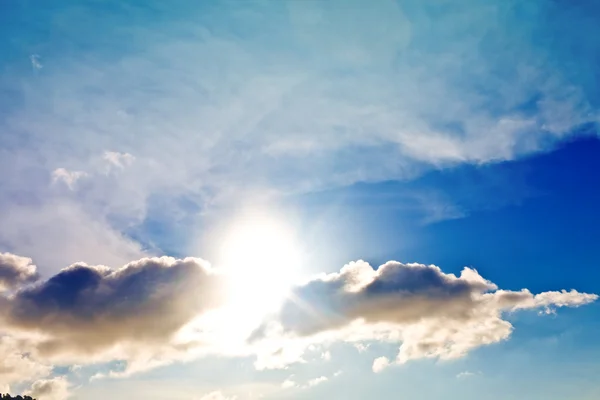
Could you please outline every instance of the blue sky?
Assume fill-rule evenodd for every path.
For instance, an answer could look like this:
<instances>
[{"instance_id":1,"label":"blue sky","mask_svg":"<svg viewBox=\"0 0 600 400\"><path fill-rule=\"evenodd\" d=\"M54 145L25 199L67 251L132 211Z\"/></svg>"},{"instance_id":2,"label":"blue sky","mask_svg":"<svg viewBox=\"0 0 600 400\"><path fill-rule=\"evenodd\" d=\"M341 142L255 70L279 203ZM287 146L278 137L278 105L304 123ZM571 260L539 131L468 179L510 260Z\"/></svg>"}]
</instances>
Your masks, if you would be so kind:
<instances>
[{"instance_id":1,"label":"blue sky","mask_svg":"<svg viewBox=\"0 0 600 400\"><path fill-rule=\"evenodd\" d=\"M0 2L0 309L0 392L30 393L42 400L130 398L205 400L363 398L589 400L599 398L598 373L599 295L600 177L599 7L595 2L539 1L214 1L9 1Z\"/></svg>"}]
</instances>

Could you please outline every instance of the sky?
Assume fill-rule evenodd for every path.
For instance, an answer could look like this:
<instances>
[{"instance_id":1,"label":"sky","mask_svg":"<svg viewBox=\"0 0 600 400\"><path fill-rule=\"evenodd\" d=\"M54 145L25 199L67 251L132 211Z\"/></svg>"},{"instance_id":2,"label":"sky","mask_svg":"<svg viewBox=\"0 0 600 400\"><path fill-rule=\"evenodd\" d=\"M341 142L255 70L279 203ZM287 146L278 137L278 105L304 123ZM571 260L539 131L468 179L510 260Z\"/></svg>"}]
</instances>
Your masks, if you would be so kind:
<instances>
[{"instance_id":1,"label":"sky","mask_svg":"<svg viewBox=\"0 0 600 400\"><path fill-rule=\"evenodd\" d=\"M600 38L597 25L600 9L596 1L419 0L261 0L200 2L189 0L0 0L0 393L29 394L41 400L160 399L185 400L306 399L499 399L590 400L599 398L600 254L596 241L600 234Z\"/></svg>"}]
</instances>

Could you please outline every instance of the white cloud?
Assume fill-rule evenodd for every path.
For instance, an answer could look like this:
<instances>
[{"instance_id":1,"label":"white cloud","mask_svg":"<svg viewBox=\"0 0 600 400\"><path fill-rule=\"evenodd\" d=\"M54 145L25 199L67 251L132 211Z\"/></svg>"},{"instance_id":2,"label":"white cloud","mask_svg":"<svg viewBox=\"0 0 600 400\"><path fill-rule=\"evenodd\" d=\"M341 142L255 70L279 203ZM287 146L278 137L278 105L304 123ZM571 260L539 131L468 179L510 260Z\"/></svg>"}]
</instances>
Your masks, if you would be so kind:
<instances>
[{"instance_id":1,"label":"white cloud","mask_svg":"<svg viewBox=\"0 0 600 400\"><path fill-rule=\"evenodd\" d=\"M325 376L320 376L315 378L309 379L306 383L302 385L298 384L295 380L291 379L295 376L292 375L285 380L281 385L281 389L291 389L293 388L308 389L326 382L330 379ZM341 372L339 371L334 374L334 377L340 376Z\"/></svg>"},{"instance_id":2,"label":"white cloud","mask_svg":"<svg viewBox=\"0 0 600 400\"><path fill-rule=\"evenodd\" d=\"M307 382L306 387L313 387L328 381L328 378L324 376L321 376L313 379L311 379Z\"/></svg>"},{"instance_id":3,"label":"white cloud","mask_svg":"<svg viewBox=\"0 0 600 400\"><path fill-rule=\"evenodd\" d=\"M372 368L373 372L378 373L382 371L390 365L390 362L388 358L383 356L375 359L373 363Z\"/></svg>"},{"instance_id":4,"label":"white cloud","mask_svg":"<svg viewBox=\"0 0 600 400\"><path fill-rule=\"evenodd\" d=\"M4 229L0 230L0 240L12 253L26 254L35 260L40 274L53 274L65 266L83 260L91 264L118 265L146 256L140 245L112 227L108 221L86 210L78 202L54 199L41 204L13 204L0 207L0 220L2 220Z\"/></svg>"},{"instance_id":5,"label":"white cloud","mask_svg":"<svg viewBox=\"0 0 600 400\"><path fill-rule=\"evenodd\" d=\"M481 373L476 373L469 371L463 371L456 375L456 378L459 379L464 379L472 377L476 375L478 375Z\"/></svg>"},{"instance_id":6,"label":"white cloud","mask_svg":"<svg viewBox=\"0 0 600 400\"><path fill-rule=\"evenodd\" d=\"M598 118L585 95L586 82L574 82L560 55L551 55L536 42L510 40L542 22L530 20L497 26L495 8L469 2L453 5L449 14L436 15L435 29L426 29L421 18L429 21L427 6L419 13L407 14L401 5L385 0L367 11L357 3L347 5L342 15L336 3L291 2L280 12L246 4L246 12L232 13L218 7L210 21L199 11L186 10L186 18L173 22L179 35L160 34L160 40L140 40L138 50L122 54L116 64L112 56L95 53L89 57L62 58L42 81L20 87L25 102L7 111L11 114L0 126L8 137L26 134L34 144L17 149L7 162L36 159L39 168L54 169L58 164L88 168L90 154L99 149L111 149L103 155L110 168L132 167L133 156L155 166L136 169L112 198L128 199L131 208L142 208L148 198L169 188L169 195L190 194L198 203L219 195L237 199L240 191L261 188L279 191L305 191L363 181L402 179L418 173L424 164L445 165L461 162L479 163L507 159L543 148L548 143L569 134L578 125ZM209 28L216 20L230 27L241 23L249 29L244 37ZM123 27L132 37L152 35L146 27L133 24ZM490 35L507 36L507 40L480 46L473 42ZM25 168L3 179L22 186ZM432 217L459 215L459 210L439 210ZM266 41L275 31L282 40L280 47ZM425 43L445 43L437 47L418 42L418 38L433 38ZM95 11L84 6L78 12L93 16ZM107 216L114 210L101 208L96 215ZM101 27L109 21L97 21L98 31L113 32ZM455 15L461 15L468 23L456 24ZM498 14L509 6L498 2ZM467 29L469 40L463 40L463 29ZM109 34L104 40L121 40ZM73 11L68 6L57 14ZM356 20L371 21L358 26ZM109 207L125 202L114 200ZM573 62L582 67L590 62Z\"/></svg>"},{"instance_id":7,"label":"white cloud","mask_svg":"<svg viewBox=\"0 0 600 400\"><path fill-rule=\"evenodd\" d=\"M69 383L65 377L55 377L57 378L38 380L33 383L30 390L25 393L37 399L44 400L65 400L70 397L69 388Z\"/></svg>"},{"instance_id":8,"label":"white cloud","mask_svg":"<svg viewBox=\"0 0 600 400\"><path fill-rule=\"evenodd\" d=\"M52 174L52 178L53 182L62 182L67 185L69 189L73 190L77 181L87 176L87 173L80 171L70 171L64 168L59 168L54 170Z\"/></svg>"},{"instance_id":9,"label":"white cloud","mask_svg":"<svg viewBox=\"0 0 600 400\"><path fill-rule=\"evenodd\" d=\"M283 389L288 389L293 388L298 386L297 383L292 380L291 381L291 377L282 382L281 387Z\"/></svg>"}]
</instances>

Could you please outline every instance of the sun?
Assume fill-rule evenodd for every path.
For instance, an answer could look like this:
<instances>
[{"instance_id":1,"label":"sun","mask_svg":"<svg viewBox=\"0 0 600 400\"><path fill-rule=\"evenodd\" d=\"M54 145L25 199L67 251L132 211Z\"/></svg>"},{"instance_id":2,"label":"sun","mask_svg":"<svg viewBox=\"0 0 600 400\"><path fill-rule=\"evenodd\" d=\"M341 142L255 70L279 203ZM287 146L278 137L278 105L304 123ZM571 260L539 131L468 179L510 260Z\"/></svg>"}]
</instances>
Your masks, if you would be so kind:
<instances>
[{"instance_id":1,"label":"sun","mask_svg":"<svg viewBox=\"0 0 600 400\"><path fill-rule=\"evenodd\" d=\"M224 238L220 247L220 266L228 277L229 285L228 293L229 303L248 316L263 315L276 309L280 304L299 275L301 262L301 252L292 229L279 219L272 216L252 214L238 219L231 226Z\"/></svg>"}]
</instances>

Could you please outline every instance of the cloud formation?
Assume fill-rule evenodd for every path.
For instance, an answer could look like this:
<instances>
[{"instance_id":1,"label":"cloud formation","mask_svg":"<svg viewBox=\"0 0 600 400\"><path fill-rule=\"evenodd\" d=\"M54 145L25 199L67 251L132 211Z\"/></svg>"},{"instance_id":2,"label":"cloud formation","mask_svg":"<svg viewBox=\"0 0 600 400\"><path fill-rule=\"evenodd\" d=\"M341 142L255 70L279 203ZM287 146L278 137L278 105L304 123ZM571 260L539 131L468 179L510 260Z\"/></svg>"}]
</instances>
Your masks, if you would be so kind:
<instances>
[{"instance_id":1,"label":"cloud formation","mask_svg":"<svg viewBox=\"0 0 600 400\"><path fill-rule=\"evenodd\" d=\"M69 396L69 382L63 377L57 377L55 378L38 380L33 383L30 390L24 393L40 400L66 400Z\"/></svg>"},{"instance_id":2,"label":"cloud formation","mask_svg":"<svg viewBox=\"0 0 600 400\"><path fill-rule=\"evenodd\" d=\"M13 10L16 23L8 28L5 54L21 54L18 43L29 43L28 33L59 28L65 41L83 42L80 54L53 54L53 48L35 50L49 58L36 75L9 60L0 84L15 100L0 119L2 153L1 166L14 172L0 177L1 219L11 224L0 236L13 252L30 255L53 272L78 260L113 265L145 255L125 233L143 227L150 201L160 197L169 212L186 214L240 197L238 192L265 191L272 193L305 192L358 182L411 178L426 168L510 159L543 149L585 125L598 123L598 108L587 88L595 85L595 56L599 50L593 34L577 34L566 27L595 28L584 5L563 14L569 23L550 25L556 9L546 1L532 1L526 8L500 0L487 5L478 1L446 2L444 13L436 13L437 1L382 1L366 10L360 1L248 3L235 12L221 2L207 11L184 2L165 7L159 1L149 0L144 8L115 5L115 12L100 18L94 4L56 6L52 11L26 4ZM52 170L79 193L50 191L45 187ZM432 205L431 221L461 215L459 211ZM31 242L43 247L46 240L54 242L51 251L32 249ZM91 177L82 181L75 171L87 171ZM100 178L93 171L119 171ZM532 32L548 40L534 42ZM21 29L36 20L36 29ZM244 35L229 27L243 26ZM90 249L95 242L103 242L102 248ZM191 208L179 207L182 197ZM44 230L44 238L38 238L35 231ZM91 258L77 250L85 247ZM40 62L33 53L31 63Z\"/></svg>"},{"instance_id":3,"label":"cloud formation","mask_svg":"<svg viewBox=\"0 0 600 400\"><path fill-rule=\"evenodd\" d=\"M556 10L547 2L535 1L527 8L500 1L489 4L473 1L445 4L446 13L436 13L436 1L379 2L366 11L360 1L283 2L277 7L251 1L235 12L220 4L207 13L202 6L191 8L179 3L167 8L152 0L147 7L127 8L127 25L115 15L95 19L97 10L87 5L49 10L32 8L19 17L38 21L42 27L57 23L74 40L85 37L86 49L77 57L55 57L53 67L44 67L44 79L14 88L26 101L8 110L10 118L0 121L5 141L12 143L23 133L44 147L24 145L8 156L21 177L28 169L16 159L42 160L37 167L51 172L64 163L85 171L91 154L118 148L105 154L106 161L117 168L131 163L131 154L160 166L150 173L142 168L130 182L140 193L140 204L169 185L174 196L194 189L198 202L202 194L231 191L230 183L242 188L267 186L286 191L303 191L362 181L407 178L426 165L450 165L462 162L480 163L508 159L543 149L585 124L598 122L598 111L587 89L598 47L593 34L575 34L566 26L595 27L587 18L584 5L567 13L569 24L549 24ZM120 47L123 36L141 38L134 49ZM4 85L24 79L17 68L10 69ZM68 17L75 11L89 18L74 22ZM244 36L225 28L244 25ZM532 32L548 39L542 43L532 40ZM161 9L160 15L148 14L153 9ZM587 50L572 54L571 47ZM10 32L19 38L23 31ZM567 68L564 59L574 60ZM47 130L61 135L46 135Z\"/></svg>"},{"instance_id":4,"label":"cloud formation","mask_svg":"<svg viewBox=\"0 0 600 400\"><path fill-rule=\"evenodd\" d=\"M313 379L311 379L307 382L306 386L310 388L311 387L316 386L329 380L328 379L328 378L324 376L321 376Z\"/></svg>"},{"instance_id":5,"label":"cloud formation","mask_svg":"<svg viewBox=\"0 0 600 400\"><path fill-rule=\"evenodd\" d=\"M89 363L95 360L131 359L144 349L160 351L163 346L171 344L174 336L180 329L204 312L218 307L222 299L221 293L222 285L221 279L205 261L195 258L177 259L163 257L140 259L115 270L104 266L90 266L82 263L71 265L49 279L34 286L23 288L13 296L0 298L0 318L2 329L16 335L25 334L34 356L46 360L64 359L73 362Z\"/></svg>"},{"instance_id":6,"label":"cloud formation","mask_svg":"<svg viewBox=\"0 0 600 400\"><path fill-rule=\"evenodd\" d=\"M378 373L382 371L390 365L390 362L388 358L383 356L375 359L372 365L372 370L374 373Z\"/></svg>"},{"instance_id":7,"label":"cloud formation","mask_svg":"<svg viewBox=\"0 0 600 400\"><path fill-rule=\"evenodd\" d=\"M277 314L270 318L247 339L230 333L240 329L227 311L225 293L233 287L227 284L227 277L199 258L143 258L116 269L79 263L71 265L48 279L30 283L36 269L27 258L4 253L4 264L23 272L23 277L11 280L12 294L0 295L0 352L4 365L0 372L3 381L11 383L44 378L54 364L88 364L120 360L123 368L98 374L96 378L121 377L179 360L187 360L207 354L233 356L255 356L257 369L283 368L292 363L303 362L305 353L312 351L317 359L326 360L330 357L326 347L335 342L348 342L356 345L371 341L398 343L399 351L395 361L382 357L375 359L372 370L379 373L390 365L420 358L452 359L463 356L475 348L508 339L514 327L502 317L505 313L520 310L550 310L557 307L575 307L595 301L599 296L570 290L533 294L525 289L518 291L502 290L470 268L465 268L459 276L445 273L435 265L407 264L391 261L375 269L363 260L349 263L336 273L324 274L296 286ZM38 389L59 385L63 381L40 381ZM328 378L320 377L306 382L302 387L316 386ZM289 379L282 387L300 387ZM257 287L253 290L269 290L269 287Z\"/></svg>"},{"instance_id":8,"label":"cloud formation","mask_svg":"<svg viewBox=\"0 0 600 400\"><path fill-rule=\"evenodd\" d=\"M32 264L32 260L26 257L22 257L9 253L0 253L0 292L3 290L16 288L24 284L33 282L39 278L36 270L36 266Z\"/></svg>"},{"instance_id":9,"label":"cloud formation","mask_svg":"<svg viewBox=\"0 0 600 400\"><path fill-rule=\"evenodd\" d=\"M420 358L432 358L449 359L461 357L477 347L499 342L508 338L514 327L502 317L505 313L518 310L547 309L558 307L576 307L593 302L599 297L594 294L581 293L574 290L545 292L535 295L526 289L519 291L499 290L496 285L480 276L476 270L465 267L459 276L445 273L435 265L407 264L391 261L375 269L362 260L345 265L339 272L321 276L297 287L282 307L278 317L271 327L264 325L256 335L268 338L270 329L293 340L307 343L313 340L381 340L400 343L396 362L401 363ZM373 365L374 372L380 371L390 363L386 358L378 358Z\"/></svg>"},{"instance_id":10,"label":"cloud formation","mask_svg":"<svg viewBox=\"0 0 600 400\"><path fill-rule=\"evenodd\" d=\"M0 384L10 385L24 381L33 380L47 376L51 372L52 368L50 364L44 364L36 360L29 354L23 351L23 344L21 340L8 335L0 329Z\"/></svg>"}]
</instances>

